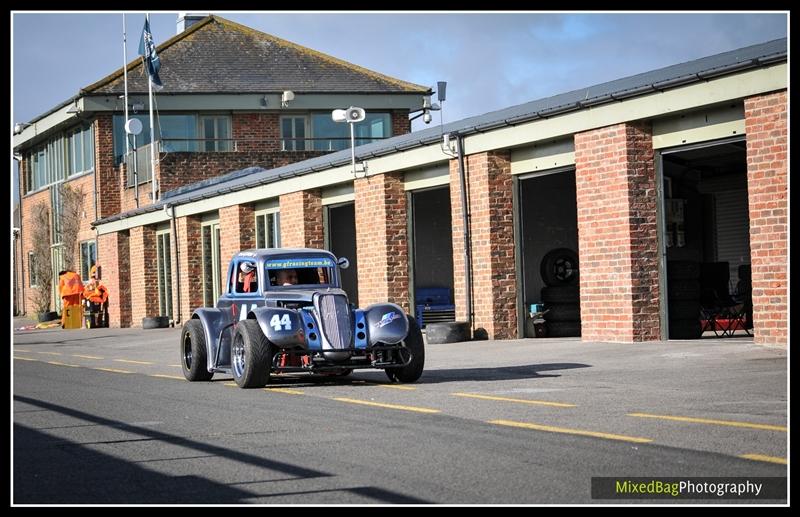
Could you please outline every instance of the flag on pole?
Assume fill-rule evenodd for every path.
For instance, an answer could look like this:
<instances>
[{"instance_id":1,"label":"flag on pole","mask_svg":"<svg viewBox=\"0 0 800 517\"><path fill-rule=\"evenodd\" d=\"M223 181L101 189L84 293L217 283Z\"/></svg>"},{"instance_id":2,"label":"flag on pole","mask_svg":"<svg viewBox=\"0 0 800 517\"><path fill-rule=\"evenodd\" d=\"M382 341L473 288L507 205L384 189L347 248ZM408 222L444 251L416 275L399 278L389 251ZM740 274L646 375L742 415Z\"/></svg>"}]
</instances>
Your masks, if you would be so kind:
<instances>
[{"instance_id":1,"label":"flag on pole","mask_svg":"<svg viewBox=\"0 0 800 517\"><path fill-rule=\"evenodd\" d=\"M143 58L150 79L154 85L161 87L163 86L159 77L158 73L160 69L160 60L156 53L156 49L151 32L150 33L149 17L146 17L138 51Z\"/></svg>"}]
</instances>

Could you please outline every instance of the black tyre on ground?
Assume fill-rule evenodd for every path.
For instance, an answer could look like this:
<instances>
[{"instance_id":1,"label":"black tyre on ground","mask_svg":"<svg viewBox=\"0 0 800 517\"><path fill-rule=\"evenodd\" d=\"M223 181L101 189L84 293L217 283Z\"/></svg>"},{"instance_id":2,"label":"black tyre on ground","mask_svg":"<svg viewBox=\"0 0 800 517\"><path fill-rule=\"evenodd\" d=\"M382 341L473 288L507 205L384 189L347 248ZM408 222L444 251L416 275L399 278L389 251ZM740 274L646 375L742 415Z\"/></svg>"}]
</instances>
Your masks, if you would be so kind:
<instances>
[{"instance_id":1,"label":"black tyre on ground","mask_svg":"<svg viewBox=\"0 0 800 517\"><path fill-rule=\"evenodd\" d=\"M270 372L273 355L273 346L264 335L256 320L248 319L238 323L234 333L231 348L231 368L235 382L242 388L262 388L270 382Z\"/></svg>"},{"instance_id":2,"label":"black tyre on ground","mask_svg":"<svg viewBox=\"0 0 800 517\"><path fill-rule=\"evenodd\" d=\"M556 321L547 323L547 337L577 337L581 336L581 321Z\"/></svg>"},{"instance_id":3,"label":"black tyre on ground","mask_svg":"<svg viewBox=\"0 0 800 517\"><path fill-rule=\"evenodd\" d=\"M144 317L142 320L142 325L143 329L167 328L169 325L169 317L165 316L158 316L156 317Z\"/></svg>"},{"instance_id":4,"label":"black tyre on ground","mask_svg":"<svg viewBox=\"0 0 800 517\"><path fill-rule=\"evenodd\" d=\"M570 304L548 304L546 307L547 311L543 316L545 320L549 322L564 321L580 321L580 303L572 303Z\"/></svg>"},{"instance_id":5,"label":"black tyre on ground","mask_svg":"<svg viewBox=\"0 0 800 517\"><path fill-rule=\"evenodd\" d=\"M414 317L408 315L409 327L409 332L403 343L407 351L403 353L410 353L412 357L410 363L406 366L399 368L385 369L387 376L392 381L396 380L403 383L411 383L417 381L422 374L424 367L425 352L422 334Z\"/></svg>"},{"instance_id":6,"label":"black tyre on ground","mask_svg":"<svg viewBox=\"0 0 800 517\"><path fill-rule=\"evenodd\" d=\"M571 286L554 286L542 288L541 293L542 301L546 304L556 303L569 304L576 304L580 302L579 293L579 288L576 284Z\"/></svg>"},{"instance_id":7,"label":"black tyre on ground","mask_svg":"<svg viewBox=\"0 0 800 517\"><path fill-rule=\"evenodd\" d=\"M542 278L546 285L550 286L575 285L578 278L578 258L577 253L570 249L566 248L558 248L547 253L543 258L540 267L540 271Z\"/></svg>"},{"instance_id":8,"label":"black tyre on ground","mask_svg":"<svg viewBox=\"0 0 800 517\"><path fill-rule=\"evenodd\" d=\"M209 381L213 377L213 373L207 371L207 351L204 332L202 324L199 319L192 319L185 324L182 331L180 352L181 354L181 362L183 373L186 379L190 381Z\"/></svg>"}]
</instances>

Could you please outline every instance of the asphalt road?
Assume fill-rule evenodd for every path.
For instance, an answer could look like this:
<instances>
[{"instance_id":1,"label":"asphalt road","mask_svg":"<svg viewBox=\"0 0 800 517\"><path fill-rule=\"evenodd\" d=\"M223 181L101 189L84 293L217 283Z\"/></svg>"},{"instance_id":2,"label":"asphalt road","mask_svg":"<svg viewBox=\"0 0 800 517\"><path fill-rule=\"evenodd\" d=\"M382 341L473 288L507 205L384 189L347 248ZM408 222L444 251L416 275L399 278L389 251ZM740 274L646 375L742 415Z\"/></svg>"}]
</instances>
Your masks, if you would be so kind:
<instances>
[{"instance_id":1,"label":"asphalt road","mask_svg":"<svg viewBox=\"0 0 800 517\"><path fill-rule=\"evenodd\" d=\"M707 499L631 500L591 499L591 477L785 477L787 473L787 350L762 347L740 338L637 344L582 343L577 339L535 339L428 345L425 374L413 385L389 384L382 371L362 370L345 379L282 374L267 389L241 390L224 374L205 384L183 381L178 356L179 329L97 329L15 332L13 350L13 504L434 504L693 503L787 503L783 500L722 500L710 495Z\"/></svg>"}]
</instances>

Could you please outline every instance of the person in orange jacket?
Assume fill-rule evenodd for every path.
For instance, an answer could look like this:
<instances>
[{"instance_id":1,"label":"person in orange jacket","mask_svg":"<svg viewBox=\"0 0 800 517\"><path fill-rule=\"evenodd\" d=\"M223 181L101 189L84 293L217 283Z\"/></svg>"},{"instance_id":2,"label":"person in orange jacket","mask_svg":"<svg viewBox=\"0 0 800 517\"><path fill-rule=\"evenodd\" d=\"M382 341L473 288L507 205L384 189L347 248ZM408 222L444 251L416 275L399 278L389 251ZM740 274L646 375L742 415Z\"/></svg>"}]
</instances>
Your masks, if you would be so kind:
<instances>
[{"instance_id":1,"label":"person in orange jacket","mask_svg":"<svg viewBox=\"0 0 800 517\"><path fill-rule=\"evenodd\" d=\"M108 290L100 281L98 277L98 265L93 265L90 270L90 274L91 280L85 287L82 294L86 304L86 313L87 319L86 324L87 328L108 327Z\"/></svg>"},{"instance_id":2,"label":"person in orange jacket","mask_svg":"<svg viewBox=\"0 0 800 517\"><path fill-rule=\"evenodd\" d=\"M59 293L62 299L62 328L66 328L67 318L67 308L78 306L81 304L81 299L83 291L83 286L80 275L71 270L63 270L59 272Z\"/></svg>"}]
</instances>

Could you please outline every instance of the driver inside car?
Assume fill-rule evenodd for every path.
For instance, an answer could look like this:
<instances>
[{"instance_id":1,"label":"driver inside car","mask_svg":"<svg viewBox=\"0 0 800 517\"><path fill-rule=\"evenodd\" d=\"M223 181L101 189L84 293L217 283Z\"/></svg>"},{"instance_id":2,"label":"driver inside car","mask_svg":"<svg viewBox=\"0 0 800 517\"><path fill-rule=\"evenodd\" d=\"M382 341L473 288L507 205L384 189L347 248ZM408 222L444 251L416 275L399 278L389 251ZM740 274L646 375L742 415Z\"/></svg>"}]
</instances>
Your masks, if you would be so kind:
<instances>
[{"instance_id":1,"label":"driver inside car","mask_svg":"<svg viewBox=\"0 0 800 517\"><path fill-rule=\"evenodd\" d=\"M294 285L298 284L298 275L296 269L283 269L277 271L276 278L276 285L281 286L285 286Z\"/></svg>"}]
</instances>

